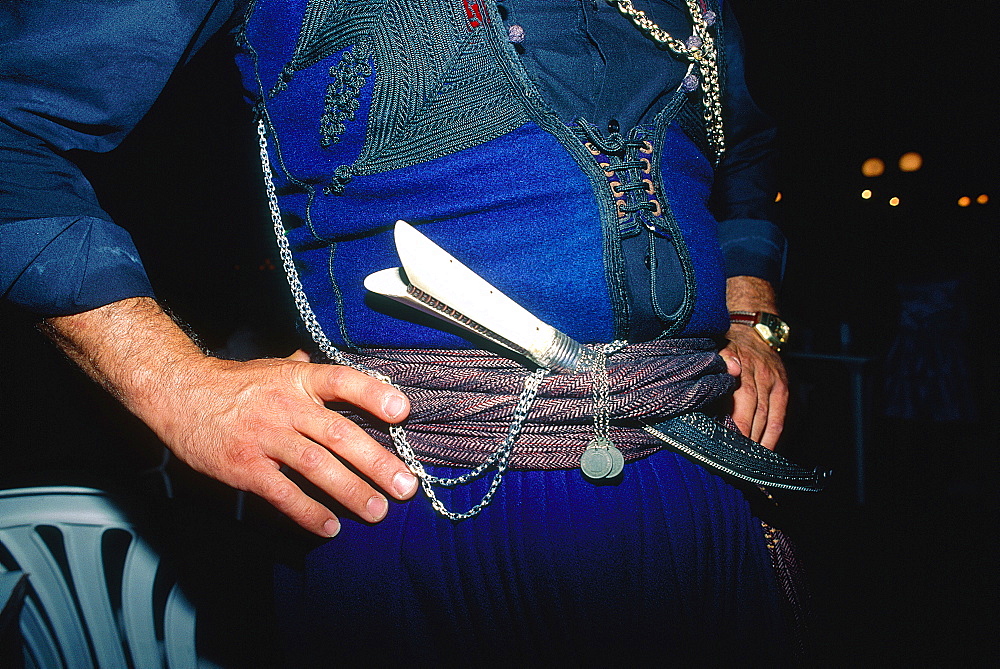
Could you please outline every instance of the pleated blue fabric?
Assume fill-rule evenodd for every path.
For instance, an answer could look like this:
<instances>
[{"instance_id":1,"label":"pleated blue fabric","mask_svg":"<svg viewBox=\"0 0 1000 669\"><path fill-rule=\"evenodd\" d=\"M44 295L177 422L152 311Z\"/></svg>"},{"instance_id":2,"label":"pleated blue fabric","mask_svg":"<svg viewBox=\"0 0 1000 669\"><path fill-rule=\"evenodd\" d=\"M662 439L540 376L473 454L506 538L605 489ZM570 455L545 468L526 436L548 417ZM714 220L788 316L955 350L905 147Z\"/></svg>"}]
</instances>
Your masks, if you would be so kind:
<instances>
[{"instance_id":1,"label":"pleated blue fabric","mask_svg":"<svg viewBox=\"0 0 1000 669\"><path fill-rule=\"evenodd\" d=\"M618 665L625 661L652 660L658 664L736 662L746 665L789 662L790 636L760 520L753 516L745 493L672 452L661 451L628 465L619 480L596 486L577 470L509 471L493 503L475 518L454 523L436 514L424 497L392 506L386 520L374 526L345 519L340 535L308 554L302 569L279 566L276 581L279 614L288 644L289 667L397 664L425 666L524 664ZM441 493L449 508L465 510L480 500L486 481ZM437 466L435 473L452 474L459 471Z\"/></svg>"}]
</instances>

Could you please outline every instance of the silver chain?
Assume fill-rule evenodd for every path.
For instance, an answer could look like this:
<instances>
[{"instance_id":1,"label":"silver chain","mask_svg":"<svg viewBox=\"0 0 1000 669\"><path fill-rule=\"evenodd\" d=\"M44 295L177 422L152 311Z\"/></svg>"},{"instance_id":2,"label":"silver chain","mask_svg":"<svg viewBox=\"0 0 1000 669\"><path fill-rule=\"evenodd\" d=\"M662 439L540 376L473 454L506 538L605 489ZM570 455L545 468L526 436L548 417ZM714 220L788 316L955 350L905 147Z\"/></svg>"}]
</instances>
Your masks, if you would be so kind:
<instances>
[{"instance_id":1,"label":"silver chain","mask_svg":"<svg viewBox=\"0 0 1000 669\"><path fill-rule=\"evenodd\" d=\"M527 375L506 437L497 449L482 463L464 475L452 478L440 477L430 474L418 459L413 448L409 443L402 425L396 424L390 426L389 431L398 454L418 478L434 509L449 519L460 520L475 516L489 504L498 489L509 463L511 453L536 396L541 382L546 374L546 369L540 368ZM333 362L359 370L398 389L388 376L349 359L329 341L312 309L300 280L283 224L273 180L264 120L258 119L258 132L261 163L270 213L281 260L296 306L308 332L325 356ZM495 475L482 499L467 511L457 512L447 509L433 488L434 484L449 487L468 483L482 476L493 466L497 467Z\"/></svg>"},{"instance_id":2,"label":"silver chain","mask_svg":"<svg viewBox=\"0 0 1000 669\"><path fill-rule=\"evenodd\" d=\"M611 443L608 437L609 417L608 401L609 391L609 380L607 366L607 356L620 351L627 343L623 340L616 340L597 349L593 370L594 423L595 439L603 439Z\"/></svg>"},{"instance_id":3,"label":"silver chain","mask_svg":"<svg viewBox=\"0 0 1000 669\"><path fill-rule=\"evenodd\" d=\"M702 80L701 84L705 109L705 119L709 142L715 153L717 162L721 158L725 150L725 141L718 67L718 54L714 39L709 30L709 21L696 0L685 0L693 23L692 42L689 44L670 35L647 16L645 12L636 8L630 0L605 0L610 4L615 5L620 13L630 20L636 27L653 41L668 48L673 52L698 65Z\"/></svg>"},{"instance_id":4,"label":"silver chain","mask_svg":"<svg viewBox=\"0 0 1000 669\"><path fill-rule=\"evenodd\" d=\"M443 516L453 520L461 520L475 516L491 502L507 470L511 453L535 398L540 384L546 373L546 369L540 368L527 375L507 435L499 447L482 463L466 474L452 478L438 477L427 472L422 462L418 460L414 451L406 440L405 432L401 425L392 425L389 429L400 456L420 480L422 486L434 509ZM433 484L450 487L468 483L484 475L490 466L495 466L496 470L488 489L479 502L463 513L448 510L432 488Z\"/></svg>"},{"instance_id":5,"label":"silver chain","mask_svg":"<svg viewBox=\"0 0 1000 669\"><path fill-rule=\"evenodd\" d=\"M270 160L267 148L266 129L263 119L259 119L257 128L259 141L261 163L270 213L284 271L288 280L295 304L309 334L328 358L338 364L353 367L389 383L387 377L383 377L374 371L352 363L328 340L309 303L299 277L283 224L274 184Z\"/></svg>"}]
</instances>

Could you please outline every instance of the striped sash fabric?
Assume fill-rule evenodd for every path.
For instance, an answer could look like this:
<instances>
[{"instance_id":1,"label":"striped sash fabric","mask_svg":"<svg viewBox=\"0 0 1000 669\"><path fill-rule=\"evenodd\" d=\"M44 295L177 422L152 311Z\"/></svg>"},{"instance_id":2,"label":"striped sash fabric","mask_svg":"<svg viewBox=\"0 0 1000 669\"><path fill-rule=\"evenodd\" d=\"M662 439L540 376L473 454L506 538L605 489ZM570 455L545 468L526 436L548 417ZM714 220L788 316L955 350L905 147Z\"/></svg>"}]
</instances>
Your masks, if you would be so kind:
<instances>
[{"instance_id":1,"label":"striped sash fabric","mask_svg":"<svg viewBox=\"0 0 1000 669\"><path fill-rule=\"evenodd\" d=\"M409 441L423 462L468 467L483 462L505 438L528 369L516 362L481 350L431 350L380 349L347 356L353 360L388 375L410 398L412 410L405 425ZM660 449L664 444L641 429L638 419L654 422L701 409L728 392L735 384L711 339L690 338L632 344L608 357L610 438L621 449L626 461L633 461ZM508 465L515 469L569 469L577 467L587 443L594 437L593 373L589 372L570 374L552 374L544 378ZM389 449L393 446L385 425L367 414L352 413L348 407L339 407Z\"/></svg>"}]
</instances>

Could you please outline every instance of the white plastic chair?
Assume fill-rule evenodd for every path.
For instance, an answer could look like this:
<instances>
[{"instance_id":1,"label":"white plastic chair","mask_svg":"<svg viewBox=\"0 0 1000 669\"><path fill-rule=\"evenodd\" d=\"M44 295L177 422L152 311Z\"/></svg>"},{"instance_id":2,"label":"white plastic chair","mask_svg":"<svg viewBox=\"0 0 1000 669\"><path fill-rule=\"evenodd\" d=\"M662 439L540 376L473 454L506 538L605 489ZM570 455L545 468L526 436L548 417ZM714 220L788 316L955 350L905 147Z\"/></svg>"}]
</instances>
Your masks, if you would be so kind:
<instances>
[{"instance_id":1,"label":"white plastic chair","mask_svg":"<svg viewBox=\"0 0 1000 669\"><path fill-rule=\"evenodd\" d=\"M176 583L165 579L157 553L138 535L124 514L106 493L94 489L73 487L41 487L0 491L0 572L20 570L28 575L30 586L20 618L26 669L206 668L215 666L197 656L195 640L195 611Z\"/></svg>"}]
</instances>

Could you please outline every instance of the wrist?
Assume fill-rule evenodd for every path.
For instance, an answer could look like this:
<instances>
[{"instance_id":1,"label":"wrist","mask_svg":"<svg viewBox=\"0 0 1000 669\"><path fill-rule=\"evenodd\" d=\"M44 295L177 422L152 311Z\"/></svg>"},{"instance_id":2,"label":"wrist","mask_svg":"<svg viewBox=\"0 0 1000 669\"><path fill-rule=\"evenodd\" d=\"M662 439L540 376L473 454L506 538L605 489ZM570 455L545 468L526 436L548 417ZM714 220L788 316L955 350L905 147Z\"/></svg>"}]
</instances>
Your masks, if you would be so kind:
<instances>
[{"instance_id":1,"label":"wrist","mask_svg":"<svg viewBox=\"0 0 1000 669\"><path fill-rule=\"evenodd\" d=\"M764 279L750 276L738 276L728 278L726 284L726 299L727 309L731 312L753 312L762 311L775 314L779 313L777 305L776 293L772 285Z\"/></svg>"},{"instance_id":2,"label":"wrist","mask_svg":"<svg viewBox=\"0 0 1000 669\"><path fill-rule=\"evenodd\" d=\"M776 351L780 351L781 347L787 342L790 332L788 324L775 314L764 311L747 311L737 310L729 312L731 327L741 328L745 327L754 332L765 343Z\"/></svg>"}]
</instances>

